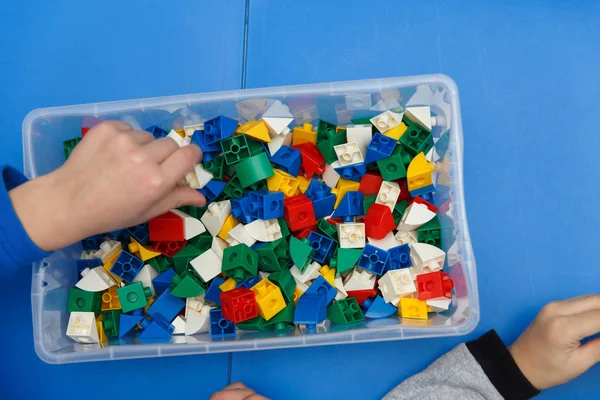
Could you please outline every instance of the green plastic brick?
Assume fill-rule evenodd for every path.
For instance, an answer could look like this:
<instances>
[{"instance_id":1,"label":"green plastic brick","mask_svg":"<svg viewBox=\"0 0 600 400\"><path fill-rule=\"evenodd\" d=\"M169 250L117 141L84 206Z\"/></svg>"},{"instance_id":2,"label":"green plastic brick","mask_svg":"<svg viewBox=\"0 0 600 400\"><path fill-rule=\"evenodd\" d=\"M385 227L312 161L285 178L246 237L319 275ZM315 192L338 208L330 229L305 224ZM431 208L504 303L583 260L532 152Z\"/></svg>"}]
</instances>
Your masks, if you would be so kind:
<instances>
[{"instance_id":1,"label":"green plastic brick","mask_svg":"<svg viewBox=\"0 0 600 400\"><path fill-rule=\"evenodd\" d=\"M347 134L346 130L344 130L325 140L317 143L317 147L325 159L327 164L331 164L338 160L337 156L334 149L334 146L347 143Z\"/></svg>"},{"instance_id":2,"label":"green plastic brick","mask_svg":"<svg viewBox=\"0 0 600 400\"><path fill-rule=\"evenodd\" d=\"M363 204L365 215L367 211L376 200L377 199L377 195L373 194L368 194L363 196Z\"/></svg>"},{"instance_id":3,"label":"green plastic brick","mask_svg":"<svg viewBox=\"0 0 600 400\"><path fill-rule=\"evenodd\" d=\"M312 260L312 257L314 253L314 250L310 244L310 241L307 239L300 240L291 235L289 245L291 258L294 263L301 272L304 272Z\"/></svg>"},{"instance_id":4,"label":"green plastic brick","mask_svg":"<svg viewBox=\"0 0 600 400\"><path fill-rule=\"evenodd\" d=\"M238 282L257 275L258 273L258 261L259 257L256 251L253 250L245 244L242 243L237 245L226 248L223 253L222 271L229 276Z\"/></svg>"},{"instance_id":5,"label":"green plastic brick","mask_svg":"<svg viewBox=\"0 0 600 400\"><path fill-rule=\"evenodd\" d=\"M171 279L171 285L170 292L173 296L182 298L186 298L195 297L200 295L206 292L206 289L198 277L193 274L189 273L185 275L174 275Z\"/></svg>"},{"instance_id":6,"label":"green plastic brick","mask_svg":"<svg viewBox=\"0 0 600 400\"><path fill-rule=\"evenodd\" d=\"M370 118L366 118L366 117L364 118L355 118L351 119L352 124L357 125L371 125L371 123Z\"/></svg>"},{"instance_id":7,"label":"green plastic brick","mask_svg":"<svg viewBox=\"0 0 600 400\"><path fill-rule=\"evenodd\" d=\"M207 206L203 207L188 206L184 206L179 208L181 211L189 215L194 218L199 219L201 218L204 213L207 209Z\"/></svg>"},{"instance_id":8,"label":"green plastic brick","mask_svg":"<svg viewBox=\"0 0 600 400\"><path fill-rule=\"evenodd\" d=\"M339 300L330 305L327 310L328 319L336 324L349 324L364 321L365 319L364 315L356 299L352 297L347 297L347 298Z\"/></svg>"},{"instance_id":9,"label":"green plastic brick","mask_svg":"<svg viewBox=\"0 0 600 400\"><path fill-rule=\"evenodd\" d=\"M400 142L406 149L411 156L415 156L422 151L425 155L433 146L433 137L431 133L424 128L412 122L405 117L403 121L407 124L408 128L400 138Z\"/></svg>"},{"instance_id":10,"label":"green plastic brick","mask_svg":"<svg viewBox=\"0 0 600 400\"><path fill-rule=\"evenodd\" d=\"M271 273L268 278L269 282L270 281L280 288L286 303L293 303L293 294L296 287L296 282L293 276L288 268L284 268L279 271Z\"/></svg>"},{"instance_id":11,"label":"green plastic brick","mask_svg":"<svg viewBox=\"0 0 600 400\"><path fill-rule=\"evenodd\" d=\"M402 154L403 148L402 146L396 146L393 152L390 156L383 159L377 161L378 168L382 176L385 181L390 181L406 177L406 167L403 162Z\"/></svg>"},{"instance_id":12,"label":"green plastic brick","mask_svg":"<svg viewBox=\"0 0 600 400\"><path fill-rule=\"evenodd\" d=\"M147 297L151 297L152 293L149 287L144 288L142 282L137 282L117 289L117 293L121 306L122 313L125 313L148 306Z\"/></svg>"},{"instance_id":13,"label":"green plastic brick","mask_svg":"<svg viewBox=\"0 0 600 400\"><path fill-rule=\"evenodd\" d=\"M320 231L326 236L338 243L338 235L337 226L334 224L329 223L329 222L324 219L322 219L318 221L317 226Z\"/></svg>"},{"instance_id":14,"label":"green plastic brick","mask_svg":"<svg viewBox=\"0 0 600 400\"><path fill-rule=\"evenodd\" d=\"M89 292L76 288L71 288L69 294L67 312L94 312L95 316L99 314L101 310L102 300L102 292Z\"/></svg>"},{"instance_id":15,"label":"green plastic brick","mask_svg":"<svg viewBox=\"0 0 600 400\"><path fill-rule=\"evenodd\" d=\"M243 188L245 188L262 180L267 179L273 176L274 172L268 157L266 153L263 152L243 160L235 164L236 173L239 178Z\"/></svg>"},{"instance_id":16,"label":"green plastic brick","mask_svg":"<svg viewBox=\"0 0 600 400\"><path fill-rule=\"evenodd\" d=\"M293 325L294 315L295 309L293 301L287 303L286 307L269 320L265 324L267 328L271 328L280 333L287 332L294 329L294 323Z\"/></svg>"},{"instance_id":17,"label":"green plastic brick","mask_svg":"<svg viewBox=\"0 0 600 400\"><path fill-rule=\"evenodd\" d=\"M250 155L253 156L258 155L256 154L264 153L264 148L261 143L250 138L248 138L248 143L250 151Z\"/></svg>"},{"instance_id":18,"label":"green plastic brick","mask_svg":"<svg viewBox=\"0 0 600 400\"><path fill-rule=\"evenodd\" d=\"M258 253L261 270L268 272L277 272L287 267L291 259L290 257L289 246L286 238L283 237L272 242L270 242L256 249L257 255Z\"/></svg>"},{"instance_id":19,"label":"green plastic brick","mask_svg":"<svg viewBox=\"0 0 600 400\"><path fill-rule=\"evenodd\" d=\"M195 247L202 253L211 248L213 239L212 235L207 231L193 238L188 241L188 245L192 245Z\"/></svg>"},{"instance_id":20,"label":"green plastic brick","mask_svg":"<svg viewBox=\"0 0 600 400\"><path fill-rule=\"evenodd\" d=\"M286 221L284 217L279 217L278 220L280 227L280 231L282 235L283 238L290 236L290 231Z\"/></svg>"},{"instance_id":21,"label":"green plastic brick","mask_svg":"<svg viewBox=\"0 0 600 400\"><path fill-rule=\"evenodd\" d=\"M203 253L203 251L197 248L194 244L188 243L185 247L178 252L172 257L175 271L180 275L188 266L190 261Z\"/></svg>"},{"instance_id":22,"label":"green plastic brick","mask_svg":"<svg viewBox=\"0 0 600 400\"><path fill-rule=\"evenodd\" d=\"M336 135L336 131L337 127L336 125L329 122L323 120L319 120L317 127L317 135L316 139L317 143L325 141L332 138Z\"/></svg>"},{"instance_id":23,"label":"green plastic brick","mask_svg":"<svg viewBox=\"0 0 600 400\"><path fill-rule=\"evenodd\" d=\"M119 333L119 327L120 315L122 312L122 310L114 310L102 312L102 316L103 328L105 333L108 338L117 337Z\"/></svg>"},{"instance_id":24,"label":"green plastic brick","mask_svg":"<svg viewBox=\"0 0 600 400\"><path fill-rule=\"evenodd\" d=\"M156 270L160 273L162 273L168 270L173 266L173 262L172 259L167 257L163 255L159 255L159 256L153 258L145 262L150 265Z\"/></svg>"},{"instance_id":25,"label":"green plastic brick","mask_svg":"<svg viewBox=\"0 0 600 400\"><path fill-rule=\"evenodd\" d=\"M82 139L81 137L76 137L74 138L73 138L63 142L63 146L64 154L65 159L68 159L71 153L76 146Z\"/></svg>"},{"instance_id":26,"label":"green plastic brick","mask_svg":"<svg viewBox=\"0 0 600 400\"><path fill-rule=\"evenodd\" d=\"M267 322L263 317L257 315L257 317L241 322L237 323L236 326L238 329L245 330L268 331Z\"/></svg>"},{"instance_id":27,"label":"green plastic brick","mask_svg":"<svg viewBox=\"0 0 600 400\"><path fill-rule=\"evenodd\" d=\"M357 263L359 259L362 254L363 249L337 248L337 257L331 260L336 262L330 262L332 268L336 268L337 273L341 274L347 271L352 269Z\"/></svg>"},{"instance_id":28,"label":"green plastic brick","mask_svg":"<svg viewBox=\"0 0 600 400\"><path fill-rule=\"evenodd\" d=\"M244 196L245 192L244 188L242 186L238 176L234 174L229 181L223 191L221 195L222 200L234 199L238 199Z\"/></svg>"},{"instance_id":29,"label":"green plastic brick","mask_svg":"<svg viewBox=\"0 0 600 400\"><path fill-rule=\"evenodd\" d=\"M203 168L207 171L213 174L213 179L220 181L222 181L224 176L225 168L225 161L223 156L220 155L209 161L203 162Z\"/></svg>"},{"instance_id":30,"label":"green plastic brick","mask_svg":"<svg viewBox=\"0 0 600 400\"><path fill-rule=\"evenodd\" d=\"M250 150L247 138L245 134L241 134L239 135L230 137L224 140L220 141L220 145L223 151L224 160L227 165L232 165L242 160L251 156Z\"/></svg>"},{"instance_id":31,"label":"green plastic brick","mask_svg":"<svg viewBox=\"0 0 600 400\"><path fill-rule=\"evenodd\" d=\"M397 226L400 222L400 221L404 214L407 207L408 207L409 203L407 200L403 200L399 202L394 206L393 214L393 218Z\"/></svg>"}]
</instances>

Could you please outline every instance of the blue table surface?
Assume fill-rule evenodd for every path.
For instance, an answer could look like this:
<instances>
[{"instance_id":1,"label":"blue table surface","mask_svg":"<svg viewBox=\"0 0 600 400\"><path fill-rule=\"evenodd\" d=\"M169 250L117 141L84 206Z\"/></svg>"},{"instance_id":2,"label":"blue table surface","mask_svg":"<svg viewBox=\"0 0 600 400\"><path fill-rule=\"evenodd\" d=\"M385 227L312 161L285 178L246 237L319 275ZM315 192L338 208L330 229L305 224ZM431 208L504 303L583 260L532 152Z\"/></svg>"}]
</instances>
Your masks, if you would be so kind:
<instances>
[{"instance_id":1,"label":"blue table surface","mask_svg":"<svg viewBox=\"0 0 600 400\"><path fill-rule=\"evenodd\" d=\"M258 87L444 72L456 81L460 91L465 144L465 193L471 233L477 263L482 319L476 330L466 337L387 342L240 353L234 353L230 375L271 398L376 398L456 345L494 327L508 344L513 341L546 302L598 291L600 280L596 257L600 212L593 202L599 194L600 171L592 156L600 142L597 126L600 104L593 98L600 90L599 4L592 2L529 1L483 2L451 1L412 2L388 0L358 1L278 0L250 0L246 74L246 87ZM29 110L48 106L241 88L243 56L245 1L93 1L62 0L51 2L23 1L0 5L3 32L0 36L0 162L22 166L20 123ZM43 364L33 350L29 287L30 271L25 269L9 282L0 282L0 304L5 305L0 336L6 368L1 393L27 399L38 395L68 398L83 392L87 398L106 398L107 391L96 390L120 378L118 396L190 396L206 398L227 383L228 354L55 366ZM545 391L539 398L599 398L599 366L564 386Z\"/></svg>"}]
</instances>

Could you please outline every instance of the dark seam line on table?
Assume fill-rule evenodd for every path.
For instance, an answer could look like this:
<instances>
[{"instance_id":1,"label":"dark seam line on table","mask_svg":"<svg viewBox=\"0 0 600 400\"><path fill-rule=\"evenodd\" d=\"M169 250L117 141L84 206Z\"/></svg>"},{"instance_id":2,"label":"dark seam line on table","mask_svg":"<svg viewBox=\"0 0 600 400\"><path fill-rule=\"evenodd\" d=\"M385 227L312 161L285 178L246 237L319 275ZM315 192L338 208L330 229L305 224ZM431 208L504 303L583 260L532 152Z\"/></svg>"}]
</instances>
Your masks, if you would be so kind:
<instances>
[{"instance_id":1,"label":"dark seam line on table","mask_svg":"<svg viewBox=\"0 0 600 400\"><path fill-rule=\"evenodd\" d=\"M230 352L228 354L228 368L227 381L227 385L230 385L232 381L232 366L233 354L234 353Z\"/></svg>"},{"instance_id":2,"label":"dark seam line on table","mask_svg":"<svg viewBox=\"0 0 600 400\"><path fill-rule=\"evenodd\" d=\"M247 56L248 41L249 23L249 4L250 0L245 0L245 15L244 26L243 49L242 60L241 83L241 89L245 89L246 85Z\"/></svg>"}]
</instances>

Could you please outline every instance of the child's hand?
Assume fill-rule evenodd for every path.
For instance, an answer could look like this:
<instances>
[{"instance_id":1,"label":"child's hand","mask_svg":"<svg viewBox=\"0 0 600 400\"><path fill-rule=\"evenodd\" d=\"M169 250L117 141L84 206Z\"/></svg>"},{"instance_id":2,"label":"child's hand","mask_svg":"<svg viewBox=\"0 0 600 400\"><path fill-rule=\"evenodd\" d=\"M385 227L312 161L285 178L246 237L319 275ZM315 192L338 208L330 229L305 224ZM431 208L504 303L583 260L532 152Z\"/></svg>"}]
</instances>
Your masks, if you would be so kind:
<instances>
[{"instance_id":1,"label":"child's hand","mask_svg":"<svg viewBox=\"0 0 600 400\"><path fill-rule=\"evenodd\" d=\"M65 164L53 172L24 184L10 191L10 195L13 206L27 233L40 248L50 251L66 246L91 235L137 225L172 208L188 205L203 206L206 201L202 194L188 186L177 186L178 182L200 161L202 154L199 146L191 145L180 148L170 137L157 140L147 131L135 131L125 123L110 121L102 123L91 129L76 147Z\"/></svg>"},{"instance_id":2,"label":"child's hand","mask_svg":"<svg viewBox=\"0 0 600 400\"><path fill-rule=\"evenodd\" d=\"M600 338L593 339L582 345L581 340L600 332L600 295L589 295L562 301L552 302L545 306L533 322L509 349L518 366L531 383L540 390L545 389L565 383L582 374L600 360Z\"/></svg>"},{"instance_id":3,"label":"child's hand","mask_svg":"<svg viewBox=\"0 0 600 400\"><path fill-rule=\"evenodd\" d=\"M243 383L239 382L235 382L224 388L222 391L214 393L209 400L268 400L268 399L258 394L254 391L246 387Z\"/></svg>"}]
</instances>

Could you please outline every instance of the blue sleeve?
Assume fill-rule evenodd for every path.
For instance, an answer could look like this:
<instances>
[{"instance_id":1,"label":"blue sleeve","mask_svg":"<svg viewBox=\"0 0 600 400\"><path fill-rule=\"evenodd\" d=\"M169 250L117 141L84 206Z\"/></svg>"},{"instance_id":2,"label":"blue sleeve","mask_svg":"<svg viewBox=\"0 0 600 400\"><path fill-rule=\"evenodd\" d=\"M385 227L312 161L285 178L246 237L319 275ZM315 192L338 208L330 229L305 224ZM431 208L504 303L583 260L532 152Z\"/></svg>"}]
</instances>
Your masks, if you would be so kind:
<instances>
[{"instance_id":1,"label":"blue sleeve","mask_svg":"<svg viewBox=\"0 0 600 400\"><path fill-rule=\"evenodd\" d=\"M51 254L38 248L29 237L22 225L13 208L8 192L14 188L26 182L27 178L17 170L9 166L0 166L0 274L0 278L14 272L17 268L22 267Z\"/></svg>"}]
</instances>

